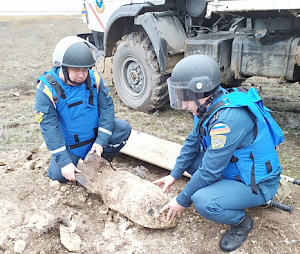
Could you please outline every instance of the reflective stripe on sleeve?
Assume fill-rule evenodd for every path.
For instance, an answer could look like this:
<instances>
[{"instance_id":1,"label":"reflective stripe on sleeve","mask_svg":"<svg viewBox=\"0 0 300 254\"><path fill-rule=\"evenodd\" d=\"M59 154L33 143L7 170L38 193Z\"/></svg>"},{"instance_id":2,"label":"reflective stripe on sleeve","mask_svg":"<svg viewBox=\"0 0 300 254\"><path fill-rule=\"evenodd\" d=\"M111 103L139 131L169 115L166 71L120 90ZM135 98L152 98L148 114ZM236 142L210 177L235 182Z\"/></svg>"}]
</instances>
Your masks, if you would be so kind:
<instances>
[{"instance_id":1,"label":"reflective stripe on sleeve","mask_svg":"<svg viewBox=\"0 0 300 254\"><path fill-rule=\"evenodd\" d=\"M64 147L61 147L55 150L49 152L52 154L55 154L63 151L66 150L66 146L62 146Z\"/></svg>"},{"instance_id":2,"label":"reflective stripe on sleeve","mask_svg":"<svg viewBox=\"0 0 300 254\"><path fill-rule=\"evenodd\" d=\"M99 126L98 131L100 131L107 134L111 136L112 134L112 132L106 129L100 127Z\"/></svg>"}]
</instances>

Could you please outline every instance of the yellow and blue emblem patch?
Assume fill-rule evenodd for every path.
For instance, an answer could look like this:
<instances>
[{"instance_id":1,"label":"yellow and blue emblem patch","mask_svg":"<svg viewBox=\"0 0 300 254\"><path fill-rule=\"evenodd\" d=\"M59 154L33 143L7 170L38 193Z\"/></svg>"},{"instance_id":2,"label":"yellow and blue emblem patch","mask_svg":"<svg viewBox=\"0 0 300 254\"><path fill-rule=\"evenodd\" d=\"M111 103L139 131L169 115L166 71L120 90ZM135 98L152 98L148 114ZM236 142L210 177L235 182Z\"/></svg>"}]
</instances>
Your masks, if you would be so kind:
<instances>
[{"instance_id":1,"label":"yellow and blue emblem patch","mask_svg":"<svg viewBox=\"0 0 300 254\"><path fill-rule=\"evenodd\" d=\"M43 119L44 112L37 111L35 112L36 120L38 123L41 123Z\"/></svg>"},{"instance_id":2,"label":"yellow and blue emblem patch","mask_svg":"<svg viewBox=\"0 0 300 254\"><path fill-rule=\"evenodd\" d=\"M211 129L210 132L210 136L221 134L230 133L231 131L229 127L225 124L221 123L219 123L215 124Z\"/></svg>"},{"instance_id":3,"label":"yellow and blue emblem patch","mask_svg":"<svg viewBox=\"0 0 300 254\"><path fill-rule=\"evenodd\" d=\"M226 142L226 136L222 135L215 135L211 137L211 144L213 149L216 149L224 147L224 146Z\"/></svg>"}]
</instances>

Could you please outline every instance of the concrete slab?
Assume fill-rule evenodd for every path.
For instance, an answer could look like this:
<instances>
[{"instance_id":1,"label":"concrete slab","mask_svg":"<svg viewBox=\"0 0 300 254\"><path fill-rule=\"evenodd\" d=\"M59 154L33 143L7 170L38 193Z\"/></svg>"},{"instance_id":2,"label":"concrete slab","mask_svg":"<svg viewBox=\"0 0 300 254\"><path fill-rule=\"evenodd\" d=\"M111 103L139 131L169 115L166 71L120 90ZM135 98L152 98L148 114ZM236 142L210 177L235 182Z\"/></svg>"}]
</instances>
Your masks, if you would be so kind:
<instances>
[{"instance_id":1,"label":"concrete slab","mask_svg":"<svg viewBox=\"0 0 300 254\"><path fill-rule=\"evenodd\" d=\"M175 165L176 159L179 156L182 145L155 137L151 135L133 130L126 145L122 148L120 152L127 155L160 167L171 171ZM183 174L188 177L191 176L187 173Z\"/></svg>"}]
</instances>

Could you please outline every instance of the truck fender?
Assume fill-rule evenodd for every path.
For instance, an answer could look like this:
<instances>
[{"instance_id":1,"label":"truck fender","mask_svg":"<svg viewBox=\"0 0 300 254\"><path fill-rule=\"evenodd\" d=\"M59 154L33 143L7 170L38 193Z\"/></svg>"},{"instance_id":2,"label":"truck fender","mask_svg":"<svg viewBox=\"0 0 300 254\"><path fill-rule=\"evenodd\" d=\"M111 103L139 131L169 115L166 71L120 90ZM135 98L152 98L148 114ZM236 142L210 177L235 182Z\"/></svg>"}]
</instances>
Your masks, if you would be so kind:
<instances>
[{"instance_id":1,"label":"truck fender","mask_svg":"<svg viewBox=\"0 0 300 254\"><path fill-rule=\"evenodd\" d=\"M171 61L168 63L169 57L170 59L173 55L184 54L184 43L186 39L186 35L183 27L179 19L176 17L174 12L170 11L165 12L149 12L139 16L135 17L134 24L137 25L141 25L147 34L152 44L158 60L159 66L161 72L169 72L167 67L172 67L176 64Z\"/></svg>"},{"instance_id":2,"label":"truck fender","mask_svg":"<svg viewBox=\"0 0 300 254\"><path fill-rule=\"evenodd\" d=\"M121 22L119 27L118 22L123 19L121 18L128 17L132 17L132 18L138 15L141 10L146 7L152 7L152 5L148 3L143 4L125 5L120 7L116 10L113 13L110 17L107 23L104 35L104 48L105 56L110 56L112 55L112 51L114 47L116 42L124 35L121 30L125 30L121 28L123 24Z\"/></svg>"}]
</instances>

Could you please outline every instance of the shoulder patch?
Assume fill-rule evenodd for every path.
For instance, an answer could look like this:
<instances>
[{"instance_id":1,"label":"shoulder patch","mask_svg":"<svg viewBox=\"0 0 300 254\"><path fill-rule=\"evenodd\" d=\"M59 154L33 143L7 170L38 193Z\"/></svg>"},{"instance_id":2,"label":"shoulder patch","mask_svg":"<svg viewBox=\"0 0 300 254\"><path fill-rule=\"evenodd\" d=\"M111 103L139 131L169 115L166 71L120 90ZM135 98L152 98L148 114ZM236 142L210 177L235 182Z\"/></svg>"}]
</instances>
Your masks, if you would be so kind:
<instances>
[{"instance_id":1,"label":"shoulder patch","mask_svg":"<svg viewBox=\"0 0 300 254\"><path fill-rule=\"evenodd\" d=\"M231 131L229 127L225 124L221 123L219 123L215 124L211 129L210 132L210 136L221 134L230 133Z\"/></svg>"},{"instance_id":2,"label":"shoulder patch","mask_svg":"<svg viewBox=\"0 0 300 254\"><path fill-rule=\"evenodd\" d=\"M213 150L214 149L216 149L224 147L224 146L226 142L226 136L222 135L215 135L211 137L211 142Z\"/></svg>"},{"instance_id":3,"label":"shoulder patch","mask_svg":"<svg viewBox=\"0 0 300 254\"><path fill-rule=\"evenodd\" d=\"M39 123L41 123L43 119L44 112L38 111L35 112L36 117L36 121Z\"/></svg>"}]
</instances>

